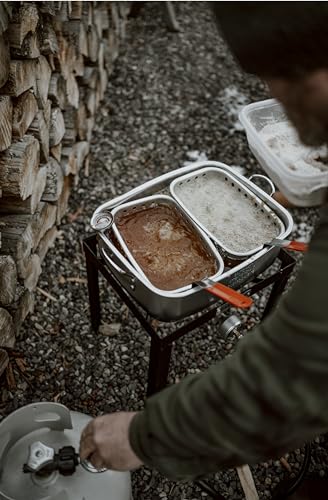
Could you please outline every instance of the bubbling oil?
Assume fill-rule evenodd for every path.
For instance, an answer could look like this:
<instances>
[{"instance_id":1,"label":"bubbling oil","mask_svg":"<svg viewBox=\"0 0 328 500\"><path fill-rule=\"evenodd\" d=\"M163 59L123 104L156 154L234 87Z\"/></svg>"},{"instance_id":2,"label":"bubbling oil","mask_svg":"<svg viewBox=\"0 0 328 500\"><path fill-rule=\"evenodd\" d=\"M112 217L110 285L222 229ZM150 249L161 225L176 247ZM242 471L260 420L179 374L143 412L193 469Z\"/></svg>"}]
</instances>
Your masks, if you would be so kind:
<instances>
[{"instance_id":1,"label":"bubbling oil","mask_svg":"<svg viewBox=\"0 0 328 500\"><path fill-rule=\"evenodd\" d=\"M217 271L216 259L210 253L199 235L190 223L176 208L163 203L159 203L117 214L115 221L120 233L133 257L153 285L162 290L174 290L214 275Z\"/></svg>"},{"instance_id":2,"label":"bubbling oil","mask_svg":"<svg viewBox=\"0 0 328 500\"><path fill-rule=\"evenodd\" d=\"M181 202L204 227L227 249L233 253L246 253L277 237L279 233L279 227L273 217L264 213L264 209L254 203L234 186L224 178L210 173L187 182L175 185L175 192Z\"/></svg>"}]
</instances>

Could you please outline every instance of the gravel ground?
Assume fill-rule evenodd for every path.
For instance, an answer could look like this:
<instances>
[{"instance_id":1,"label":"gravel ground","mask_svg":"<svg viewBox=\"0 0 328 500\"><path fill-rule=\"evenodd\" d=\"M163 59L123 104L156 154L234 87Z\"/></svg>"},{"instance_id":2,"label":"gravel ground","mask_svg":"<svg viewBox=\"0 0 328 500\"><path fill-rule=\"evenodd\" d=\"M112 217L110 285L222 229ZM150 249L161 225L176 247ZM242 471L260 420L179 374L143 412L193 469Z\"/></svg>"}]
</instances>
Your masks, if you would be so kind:
<instances>
[{"instance_id":1,"label":"gravel ground","mask_svg":"<svg viewBox=\"0 0 328 500\"><path fill-rule=\"evenodd\" d=\"M247 174L261 171L248 148L245 136L238 123L237 114L241 105L268 97L265 86L254 77L246 76L239 70L216 30L206 2L176 2L177 15L182 27L182 32L171 34L166 28L159 3L147 2L137 19L130 19L127 29L127 40L116 64L105 99L98 114L93 140L89 178L83 172L70 200L69 212L62 225L59 239L47 255L39 287L52 295L54 301L38 293L34 312L25 323L16 347L24 355L27 369L25 374L15 371L17 389L11 392L5 388L2 393L2 408L4 416L24 404L34 401L58 401L74 409L96 415L100 413L122 409L141 409L143 404L148 363L149 339L125 308L105 286L101 287L104 310L101 334L95 335L90 328L85 267L80 240L91 232L89 222L91 214L98 205L153 177L200 156L234 165ZM223 358L234 350L236 338L225 342L216 336L216 321L211 322L177 343L173 353L169 382L174 382ZM134 497L141 500L170 499L192 500L207 496L191 484L175 485L159 475L144 469L133 474ZM279 462L271 462L254 468L261 498L270 498L270 490L284 472ZM309 239L317 214L316 209L293 210L295 225L294 236ZM242 496L235 471L219 473L216 479L228 498L239 500ZM312 474L324 477L327 473L324 437L316 441L311 468ZM244 333L258 322L264 307L266 296L261 294L249 314L242 316ZM298 469L301 453L288 457L294 471Z\"/></svg>"}]
</instances>

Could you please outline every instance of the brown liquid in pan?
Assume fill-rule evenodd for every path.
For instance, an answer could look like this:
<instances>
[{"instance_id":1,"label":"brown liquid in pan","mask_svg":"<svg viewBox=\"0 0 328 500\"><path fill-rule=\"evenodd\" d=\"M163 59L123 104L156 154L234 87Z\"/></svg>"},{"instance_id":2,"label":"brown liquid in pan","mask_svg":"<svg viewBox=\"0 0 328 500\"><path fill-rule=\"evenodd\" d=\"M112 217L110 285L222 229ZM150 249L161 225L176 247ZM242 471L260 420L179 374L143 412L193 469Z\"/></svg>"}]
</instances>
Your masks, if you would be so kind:
<instances>
[{"instance_id":1,"label":"brown liquid in pan","mask_svg":"<svg viewBox=\"0 0 328 500\"><path fill-rule=\"evenodd\" d=\"M116 224L129 250L138 264L152 284L161 290L173 290L214 275L217 270L216 261L204 245L201 238L193 228L174 207L163 204L158 204L126 212L122 212L115 217Z\"/></svg>"}]
</instances>

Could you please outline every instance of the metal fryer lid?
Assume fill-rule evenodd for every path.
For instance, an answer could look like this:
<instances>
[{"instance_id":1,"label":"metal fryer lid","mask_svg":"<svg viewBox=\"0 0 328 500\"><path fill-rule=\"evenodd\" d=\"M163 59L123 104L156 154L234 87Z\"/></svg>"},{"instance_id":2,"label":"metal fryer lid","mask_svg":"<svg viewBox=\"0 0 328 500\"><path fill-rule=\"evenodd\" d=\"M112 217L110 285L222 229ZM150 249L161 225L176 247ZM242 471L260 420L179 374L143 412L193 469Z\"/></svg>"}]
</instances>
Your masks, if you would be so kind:
<instances>
[{"instance_id":1,"label":"metal fryer lid","mask_svg":"<svg viewBox=\"0 0 328 500\"><path fill-rule=\"evenodd\" d=\"M27 458L29 446L36 441L41 441L46 445L57 449L63 446L69 445L73 446L78 450L81 432L90 420L89 416L76 412L70 412L65 406L55 403L36 403L24 407L11 414L0 423L0 500L131 500L131 493L130 474L125 472L107 471L101 474L92 474L79 465L72 476L63 476L56 472L44 477L23 473L23 466Z\"/></svg>"}]
</instances>

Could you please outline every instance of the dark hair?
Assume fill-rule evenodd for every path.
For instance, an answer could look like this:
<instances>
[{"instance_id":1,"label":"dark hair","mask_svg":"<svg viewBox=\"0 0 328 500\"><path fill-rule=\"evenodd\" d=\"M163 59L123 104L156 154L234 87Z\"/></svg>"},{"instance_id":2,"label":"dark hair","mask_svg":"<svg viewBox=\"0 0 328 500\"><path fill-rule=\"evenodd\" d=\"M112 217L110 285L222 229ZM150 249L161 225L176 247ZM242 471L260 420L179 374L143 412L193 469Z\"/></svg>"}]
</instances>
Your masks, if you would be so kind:
<instances>
[{"instance_id":1,"label":"dark hair","mask_svg":"<svg viewBox=\"0 0 328 500\"><path fill-rule=\"evenodd\" d=\"M211 3L219 28L241 66L245 71L259 75L272 77L276 76L295 77L316 69L328 67L328 2L230 2L220 1Z\"/></svg>"}]
</instances>

